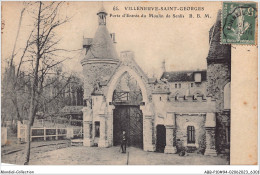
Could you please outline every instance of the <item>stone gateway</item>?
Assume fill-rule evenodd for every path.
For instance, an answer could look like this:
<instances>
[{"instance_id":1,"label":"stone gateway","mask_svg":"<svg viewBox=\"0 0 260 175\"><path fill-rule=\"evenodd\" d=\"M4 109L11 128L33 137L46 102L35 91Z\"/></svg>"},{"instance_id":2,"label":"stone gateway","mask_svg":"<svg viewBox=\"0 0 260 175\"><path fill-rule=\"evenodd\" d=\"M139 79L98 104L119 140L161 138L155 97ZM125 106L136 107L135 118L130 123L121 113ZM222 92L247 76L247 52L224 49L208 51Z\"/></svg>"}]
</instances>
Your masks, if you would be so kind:
<instances>
[{"instance_id":1,"label":"stone gateway","mask_svg":"<svg viewBox=\"0 0 260 175\"><path fill-rule=\"evenodd\" d=\"M167 153L176 153L182 150L189 152L199 152L205 155L211 155L215 156L220 153L228 153L230 140L230 94L231 68L230 64L231 56L231 50L229 45L221 45L219 41L220 37L220 12L216 22L209 32L209 42L210 48L207 59L207 70L203 70L171 72L165 70L165 62L163 62L162 69L162 74L160 78L150 78L146 75L135 61L134 53L130 51L121 52L119 57L116 51L115 46L116 42L114 33L109 33L106 24L107 12L102 8L97 14L99 25L94 38L84 38L83 45L85 49L85 54L81 63L83 67L84 81L84 97L85 105L83 109L83 128L84 132L83 145L88 146L108 147L119 145L122 131L125 130L128 141L128 145L140 148L146 151L157 151Z\"/></svg>"}]
</instances>

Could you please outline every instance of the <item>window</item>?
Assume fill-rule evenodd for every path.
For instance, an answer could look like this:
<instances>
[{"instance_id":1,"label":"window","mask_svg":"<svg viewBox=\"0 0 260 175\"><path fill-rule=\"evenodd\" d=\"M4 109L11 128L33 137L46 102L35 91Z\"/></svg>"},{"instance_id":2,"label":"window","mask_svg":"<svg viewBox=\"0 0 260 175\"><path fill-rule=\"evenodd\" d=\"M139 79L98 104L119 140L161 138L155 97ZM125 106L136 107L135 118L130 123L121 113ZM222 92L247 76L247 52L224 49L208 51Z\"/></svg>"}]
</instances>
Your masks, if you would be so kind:
<instances>
[{"instance_id":1,"label":"window","mask_svg":"<svg viewBox=\"0 0 260 175\"><path fill-rule=\"evenodd\" d=\"M178 100L179 98L179 94L178 92L175 96L175 100Z\"/></svg>"},{"instance_id":2,"label":"window","mask_svg":"<svg viewBox=\"0 0 260 175\"><path fill-rule=\"evenodd\" d=\"M187 143L195 143L195 130L194 126L188 126L187 129Z\"/></svg>"},{"instance_id":3,"label":"window","mask_svg":"<svg viewBox=\"0 0 260 175\"><path fill-rule=\"evenodd\" d=\"M201 73L195 73L194 75L194 79L196 83L201 83L201 78L202 80L201 75Z\"/></svg>"},{"instance_id":4,"label":"window","mask_svg":"<svg viewBox=\"0 0 260 175\"><path fill-rule=\"evenodd\" d=\"M175 88L177 88L177 84L175 84Z\"/></svg>"},{"instance_id":5,"label":"window","mask_svg":"<svg viewBox=\"0 0 260 175\"><path fill-rule=\"evenodd\" d=\"M230 82L226 84L224 88L224 109L230 109L230 105L231 97L230 92L231 94L230 86Z\"/></svg>"},{"instance_id":6,"label":"window","mask_svg":"<svg viewBox=\"0 0 260 175\"><path fill-rule=\"evenodd\" d=\"M179 82L179 88L181 88L181 84Z\"/></svg>"},{"instance_id":7,"label":"window","mask_svg":"<svg viewBox=\"0 0 260 175\"><path fill-rule=\"evenodd\" d=\"M191 83L191 87L193 87L193 83Z\"/></svg>"},{"instance_id":8,"label":"window","mask_svg":"<svg viewBox=\"0 0 260 175\"><path fill-rule=\"evenodd\" d=\"M230 142L230 126L226 126L226 143L229 144Z\"/></svg>"},{"instance_id":9,"label":"window","mask_svg":"<svg viewBox=\"0 0 260 175\"><path fill-rule=\"evenodd\" d=\"M90 136L92 139L92 134L93 134L92 130L93 128L93 124L91 122L90 127Z\"/></svg>"},{"instance_id":10,"label":"window","mask_svg":"<svg viewBox=\"0 0 260 175\"><path fill-rule=\"evenodd\" d=\"M98 121L96 122L95 123L95 137L98 137L99 139L100 135L100 122Z\"/></svg>"}]
</instances>

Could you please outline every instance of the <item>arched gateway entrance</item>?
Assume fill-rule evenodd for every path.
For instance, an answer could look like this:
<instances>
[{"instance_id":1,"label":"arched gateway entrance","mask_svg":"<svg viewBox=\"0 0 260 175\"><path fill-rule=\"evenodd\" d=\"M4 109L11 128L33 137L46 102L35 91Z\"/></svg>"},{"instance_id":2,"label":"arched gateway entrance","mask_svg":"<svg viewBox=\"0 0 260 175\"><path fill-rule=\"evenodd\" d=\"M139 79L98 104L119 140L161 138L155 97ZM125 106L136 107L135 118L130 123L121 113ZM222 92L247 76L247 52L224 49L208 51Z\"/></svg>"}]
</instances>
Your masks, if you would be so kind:
<instances>
[{"instance_id":1,"label":"arched gateway entrance","mask_svg":"<svg viewBox=\"0 0 260 175\"><path fill-rule=\"evenodd\" d=\"M117 72L111 79L111 84L109 85L108 96L110 96L113 89L111 101L109 104L114 106L113 113L113 145L119 145L121 142L122 132L125 131L126 133L128 146L132 146L137 147L143 149L143 113L140 106L144 107L145 105L143 96L143 92L146 92L145 85L142 80L140 75L139 75L134 71L128 67L122 66Z\"/></svg>"},{"instance_id":2,"label":"arched gateway entrance","mask_svg":"<svg viewBox=\"0 0 260 175\"><path fill-rule=\"evenodd\" d=\"M107 98L107 103L110 107L110 111L113 115L113 122L111 122L112 127L112 136L111 140L113 145L118 145L121 143L122 131L125 129L128 141L128 146L132 146L137 147L143 149L147 145L147 141L144 139L146 134L145 131L146 127L144 124L145 118L147 114L146 109L148 102L147 87L146 83L147 83L146 77L143 73L139 66L135 65L134 66L124 65L127 61L126 59L130 59L128 54L127 57L118 68L115 74L111 77L110 82L108 85ZM123 81L126 79L128 81Z\"/></svg>"},{"instance_id":3,"label":"arched gateway entrance","mask_svg":"<svg viewBox=\"0 0 260 175\"><path fill-rule=\"evenodd\" d=\"M140 111L140 106L142 103L142 94L141 90L134 77L125 72L121 77L115 89L113 94L112 103L115 107L113 114L113 145L118 145L121 143L122 135L123 130L126 132L127 142L128 146L132 146L136 147L143 148L143 117L141 109Z\"/></svg>"}]
</instances>

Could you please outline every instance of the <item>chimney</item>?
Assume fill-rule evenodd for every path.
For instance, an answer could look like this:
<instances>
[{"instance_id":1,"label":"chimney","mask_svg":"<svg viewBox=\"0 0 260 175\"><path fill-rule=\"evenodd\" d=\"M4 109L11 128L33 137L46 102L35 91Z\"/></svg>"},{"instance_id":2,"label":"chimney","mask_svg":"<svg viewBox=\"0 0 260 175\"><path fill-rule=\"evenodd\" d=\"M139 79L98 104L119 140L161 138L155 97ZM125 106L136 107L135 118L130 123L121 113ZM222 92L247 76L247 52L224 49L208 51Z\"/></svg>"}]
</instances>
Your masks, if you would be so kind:
<instances>
[{"instance_id":1,"label":"chimney","mask_svg":"<svg viewBox=\"0 0 260 175\"><path fill-rule=\"evenodd\" d=\"M120 54L120 58L123 60L129 60L134 59L135 55L134 57L134 52L130 51L121 51Z\"/></svg>"},{"instance_id":2,"label":"chimney","mask_svg":"<svg viewBox=\"0 0 260 175\"><path fill-rule=\"evenodd\" d=\"M163 72L166 72L166 65L165 58L162 62L162 67L161 67Z\"/></svg>"},{"instance_id":3,"label":"chimney","mask_svg":"<svg viewBox=\"0 0 260 175\"><path fill-rule=\"evenodd\" d=\"M115 33L110 33L110 36L112 40L113 44L117 43L116 42L115 37Z\"/></svg>"}]
</instances>

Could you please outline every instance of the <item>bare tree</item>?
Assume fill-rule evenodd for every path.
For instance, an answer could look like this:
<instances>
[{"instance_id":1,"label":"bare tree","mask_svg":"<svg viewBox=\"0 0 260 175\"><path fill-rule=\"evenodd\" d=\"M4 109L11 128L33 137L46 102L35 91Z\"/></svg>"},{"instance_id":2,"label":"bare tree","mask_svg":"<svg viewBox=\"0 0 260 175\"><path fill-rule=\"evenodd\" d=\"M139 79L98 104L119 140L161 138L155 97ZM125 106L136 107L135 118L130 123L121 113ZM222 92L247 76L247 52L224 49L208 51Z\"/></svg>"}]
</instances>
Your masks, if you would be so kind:
<instances>
[{"instance_id":1,"label":"bare tree","mask_svg":"<svg viewBox=\"0 0 260 175\"><path fill-rule=\"evenodd\" d=\"M63 17L63 18L59 15L59 11L63 2L43 2L39 1L32 4L27 9L28 14L32 17L33 21L33 28L27 42L26 48L18 66L18 71L23 66L27 65L26 69L27 71L26 73L31 83L30 99L29 112L29 119L27 128L26 145L26 150L25 165L29 164L30 157L31 137L31 127L33 124L35 116L41 105L41 97L43 94L43 90L46 86L45 82L45 78L54 72L55 67L68 58L60 56L62 51L68 51L59 47L60 40L55 32L56 29L63 24L69 21L69 17Z\"/></svg>"},{"instance_id":2,"label":"bare tree","mask_svg":"<svg viewBox=\"0 0 260 175\"><path fill-rule=\"evenodd\" d=\"M73 52L81 51L81 49L75 50L70 50L62 48L60 44L61 39L56 32L60 26L68 22L71 19L60 13L63 3L64 2L43 2L39 1L35 2L25 2L21 12L16 38L12 53L9 61L7 75L8 75L2 88L4 92L2 90L2 101L5 100L5 106L1 106L10 111L15 111L17 119L21 121L28 115L26 142L26 151L24 164L28 166L30 159L31 137L31 129L37 112L41 112L48 114L53 108L56 110L64 104L62 97L62 94L67 93L63 90L72 82L75 76L70 73L62 72L60 68L62 68L62 63L71 57L67 56L69 52L75 51ZM23 27L22 20L25 15L32 19L27 39L25 41L25 47L16 51L17 43L21 27ZM55 93L49 96L49 89L55 89ZM57 109L51 104L55 104L60 103ZM12 103L11 107L7 105L11 102Z\"/></svg>"}]
</instances>

